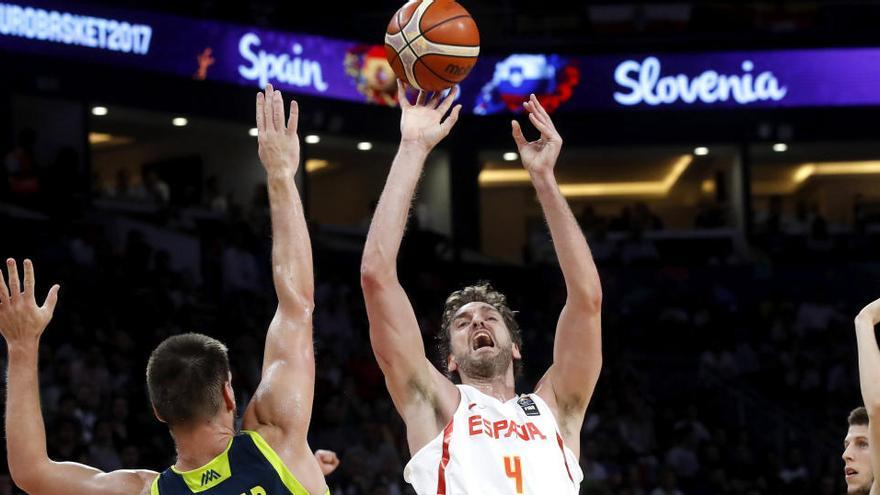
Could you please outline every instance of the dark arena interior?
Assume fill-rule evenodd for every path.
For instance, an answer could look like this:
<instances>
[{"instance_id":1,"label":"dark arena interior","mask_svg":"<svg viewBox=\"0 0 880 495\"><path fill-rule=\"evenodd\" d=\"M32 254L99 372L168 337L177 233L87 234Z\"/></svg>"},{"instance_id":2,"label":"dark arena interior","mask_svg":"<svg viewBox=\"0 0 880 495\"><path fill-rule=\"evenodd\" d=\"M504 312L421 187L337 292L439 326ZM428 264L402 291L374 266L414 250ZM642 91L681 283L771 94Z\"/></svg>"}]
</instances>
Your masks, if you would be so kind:
<instances>
[{"instance_id":1,"label":"dark arena interior","mask_svg":"<svg viewBox=\"0 0 880 495\"><path fill-rule=\"evenodd\" d=\"M528 139L537 139L522 104L534 93L565 141L554 174L587 242L601 280L601 370L580 430L580 493L595 495L827 495L864 492L848 487L844 444L850 411L863 405L880 418L880 400L866 383L880 378L858 347L852 321L880 293L880 1L587 0L583 1L459 0L479 27L480 57L460 86L461 118L427 158L397 258L397 275L411 302L428 359L444 372L448 361L436 348L447 295L484 279L505 294L522 332L523 371L516 379L516 392L532 392L553 362L556 321L570 296L546 219L511 133L511 118L520 122ZM0 5L0 258L34 261L38 303L54 283L61 284L58 306L39 343L39 389L48 457L111 471L136 468L162 472L179 460L167 426L156 419L144 377L150 352L169 335L199 331L228 346L238 427L261 379L265 334L279 302L273 280L273 221L253 114L255 95L268 83L299 104L300 165L296 178L313 251L315 378L308 446L334 451L342 462L325 478L330 493L345 495L415 495L402 473L411 456L405 423L395 408L373 349L361 274L365 241L402 134L397 87L383 47L386 26L403 2L139 1L4 0ZM9 469L21 444L0 449L0 495L22 493ZM6 391L10 351L0 343L3 403L21 400Z\"/></svg>"}]
</instances>

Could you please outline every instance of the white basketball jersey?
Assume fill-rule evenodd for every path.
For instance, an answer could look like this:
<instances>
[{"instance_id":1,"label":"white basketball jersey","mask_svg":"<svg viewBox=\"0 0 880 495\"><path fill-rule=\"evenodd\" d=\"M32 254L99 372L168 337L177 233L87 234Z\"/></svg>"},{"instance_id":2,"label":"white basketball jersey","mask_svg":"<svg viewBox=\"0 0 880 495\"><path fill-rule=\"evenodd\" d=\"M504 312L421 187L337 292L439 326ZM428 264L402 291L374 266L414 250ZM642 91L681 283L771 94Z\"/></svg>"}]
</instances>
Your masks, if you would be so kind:
<instances>
[{"instance_id":1,"label":"white basketball jersey","mask_svg":"<svg viewBox=\"0 0 880 495\"><path fill-rule=\"evenodd\" d=\"M418 495L548 495L565 495L578 493L583 474L576 457L564 444L555 419L547 404L536 394L521 395L503 403L468 385L457 385L461 395L460 403L451 420L442 432L413 456L404 470L404 479L413 486Z\"/></svg>"}]
</instances>

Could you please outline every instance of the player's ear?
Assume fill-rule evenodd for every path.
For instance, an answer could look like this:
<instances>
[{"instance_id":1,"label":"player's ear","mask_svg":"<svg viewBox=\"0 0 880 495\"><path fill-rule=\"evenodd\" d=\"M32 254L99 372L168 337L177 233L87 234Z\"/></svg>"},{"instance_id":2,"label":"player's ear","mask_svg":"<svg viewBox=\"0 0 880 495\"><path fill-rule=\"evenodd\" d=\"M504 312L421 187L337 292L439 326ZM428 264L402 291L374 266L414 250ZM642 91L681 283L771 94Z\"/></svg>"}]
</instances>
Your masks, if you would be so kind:
<instances>
[{"instance_id":1,"label":"player's ear","mask_svg":"<svg viewBox=\"0 0 880 495\"><path fill-rule=\"evenodd\" d=\"M521 353L519 348L517 344L513 342L512 347L512 355L513 359L517 360L522 359Z\"/></svg>"},{"instance_id":2,"label":"player's ear","mask_svg":"<svg viewBox=\"0 0 880 495\"><path fill-rule=\"evenodd\" d=\"M227 411L235 411L236 407L234 393L233 388L232 390L231 379L225 382L223 389L223 393L224 403Z\"/></svg>"},{"instance_id":3,"label":"player's ear","mask_svg":"<svg viewBox=\"0 0 880 495\"><path fill-rule=\"evenodd\" d=\"M163 423L167 423L166 422L160 415L158 411L155 407L156 406L152 406L153 411L154 415L157 419L159 421Z\"/></svg>"},{"instance_id":4,"label":"player's ear","mask_svg":"<svg viewBox=\"0 0 880 495\"><path fill-rule=\"evenodd\" d=\"M455 360L453 355L451 354L450 354L447 359L447 368L449 372L456 372L458 369L458 365Z\"/></svg>"}]
</instances>

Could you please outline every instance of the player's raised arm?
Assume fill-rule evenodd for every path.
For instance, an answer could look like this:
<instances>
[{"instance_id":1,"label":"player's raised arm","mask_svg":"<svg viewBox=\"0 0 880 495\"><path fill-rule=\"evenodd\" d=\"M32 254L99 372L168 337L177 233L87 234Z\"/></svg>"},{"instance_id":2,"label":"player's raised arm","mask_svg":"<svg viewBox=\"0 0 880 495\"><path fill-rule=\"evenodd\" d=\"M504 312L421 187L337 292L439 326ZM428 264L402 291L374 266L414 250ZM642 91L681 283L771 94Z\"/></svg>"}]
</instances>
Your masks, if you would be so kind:
<instances>
[{"instance_id":1,"label":"player's raised arm","mask_svg":"<svg viewBox=\"0 0 880 495\"><path fill-rule=\"evenodd\" d=\"M297 134L298 104L291 100L289 117L286 122L282 95L269 85L265 92L257 94L256 113L260 161L266 170L273 238L272 245L272 270L278 305L266 337L261 382L243 418L244 429L258 430L294 472L295 476L308 487L321 488L323 481L319 467L307 444L307 435L311 414L314 391L315 365L312 332L313 297L314 287L311 246L302 204L294 179L300 160L300 148Z\"/></svg>"},{"instance_id":2,"label":"player's raised arm","mask_svg":"<svg viewBox=\"0 0 880 495\"><path fill-rule=\"evenodd\" d=\"M444 121L443 116L450 108L457 92L457 88L444 99L439 94L427 102L424 93L420 93L415 104L408 102L403 86L399 84L399 100L402 112L401 125L401 142L369 229L361 266L361 278L369 321L372 346L378 362L385 375L390 394L405 421L409 421L407 411L413 399L425 399L437 406L436 383L446 379L426 359L422 338L412 306L397 277L397 258L414 194L428 154L450 131L461 111L458 104ZM457 393L451 382L447 382L453 394ZM410 442L410 448L421 441Z\"/></svg>"},{"instance_id":3,"label":"player's raised arm","mask_svg":"<svg viewBox=\"0 0 880 495\"><path fill-rule=\"evenodd\" d=\"M862 309L855 319L859 364L860 384L864 405L869 415L869 443L874 479L874 484L871 491L872 494L880 493L880 439L880 349L876 338L875 327L880 320L880 298L869 304Z\"/></svg>"},{"instance_id":4,"label":"player's raised arm","mask_svg":"<svg viewBox=\"0 0 880 495\"><path fill-rule=\"evenodd\" d=\"M51 461L47 455L46 436L40 404L38 378L38 350L40 338L52 317L58 297L59 285L52 286L42 307L37 305L34 293L35 282L33 264L27 259L24 263L24 284L22 290L17 265L14 260L8 259L8 284L0 269L0 331L6 341L8 352L8 374L6 406L6 440L9 469L13 481L25 492L33 494L134 494L145 493L157 472L126 470L106 473L94 468L76 463Z\"/></svg>"},{"instance_id":5,"label":"player's raised arm","mask_svg":"<svg viewBox=\"0 0 880 495\"><path fill-rule=\"evenodd\" d=\"M601 339L601 311L602 295L599 275L583 233L557 183L554 173L554 168L562 146L562 140L548 114L532 94L525 106L529 119L541 134L539 140L527 142L517 121L512 122L513 136L523 163L535 188L547 222L566 284L567 298L557 325L552 366L540 383L538 393L555 406L561 431L567 444L575 453L579 452L579 434L586 409L595 387L602 366Z\"/></svg>"}]
</instances>

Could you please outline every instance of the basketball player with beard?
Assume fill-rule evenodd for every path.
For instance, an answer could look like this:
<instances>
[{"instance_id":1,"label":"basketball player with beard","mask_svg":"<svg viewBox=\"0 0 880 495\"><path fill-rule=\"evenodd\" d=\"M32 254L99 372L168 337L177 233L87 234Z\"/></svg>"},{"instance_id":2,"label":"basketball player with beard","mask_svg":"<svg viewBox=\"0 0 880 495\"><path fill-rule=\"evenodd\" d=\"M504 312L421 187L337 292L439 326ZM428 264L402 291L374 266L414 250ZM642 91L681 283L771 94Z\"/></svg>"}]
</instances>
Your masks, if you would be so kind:
<instances>
[{"instance_id":1,"label":"basketball player with beard","mask_svg":"<svg viewBox=\"0 0 880 495\"><path fill-rule=\"evenodd\" d=\"M23 291L14 259L7 260L8 279L0 273L0 331L8 347L8 372L6 410L6 441L10 475L19 487L31 494L133 495L234 495L329 494L324 477L339 464L333 452L311 452L307 440L314 390L315 365L312 338L313 278L311 246L302 206L294 179L300 161L297 131L298 106L292 101L289 120L285 123L282 96L270 86L257 97L257 122L260 159L267 173L273 237L272 255L273 279L278 299L277 309L266 336L261 382L244 413L241 433L235 430L236 407L226 346L211 337L192 333L168 337L150 355L146 374L149 396L156 418L168 425L177 453L175 464L161 473L148 470L119 470L108 472L73 462L58 462L49 458L39 396L38 361L40 336L52 318L60 286L53 286L43 306L36 304L33 263L25 259Z\"/></svg>"},{"instance_id":2,"label":"basketball player with beard","mask_svg":"<svg viewBox=\"0 0 880 495\"><path fill-rule=\"evenodd\" d=\"M400 145L369 230L360 273L369 319L372 346L392 398L407 427L407 440L412 457L403 475L419 494L577 494L583 475L579 467L580 433L585 413L601 370L601 289L599 276L584 236L556 182L553 170L563 142L550 118L533 94L524 106L530 121L541 133L539 140L527 142L517 121L511 122L513 136L546 218L566 283L567 299L557 324L552 363L532 394L516 395L515 378L523 350L520 330L504 296L487 285L468 286L447 297L439 339L446 369L441 372L427 360L417 318L396 273L396 260L414 193L429 152L448 134L459 116L459 105L443 120L457 93L457 88L445 98L438 94L429 100L421 92L413 105L401 85L398 96L402 110Z\"/></svg>"},{"instance_id":3,"label":"basketball player with beard","mask_svg":"<svg viewBox=\"0 0 880 495\"><path fill-rule=\"evenodd\" d=\"M850 414L848 431L845 441L845 450L843 454L845 465L845 476L848 494L859 495L880 495L880 488L874 474L880 473L880 349L876 338L875 327L880 320L880 298L865 306L855 318L861 392L865 406L856 409Z\"/></svg>"}]
</instances>

